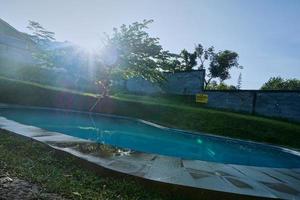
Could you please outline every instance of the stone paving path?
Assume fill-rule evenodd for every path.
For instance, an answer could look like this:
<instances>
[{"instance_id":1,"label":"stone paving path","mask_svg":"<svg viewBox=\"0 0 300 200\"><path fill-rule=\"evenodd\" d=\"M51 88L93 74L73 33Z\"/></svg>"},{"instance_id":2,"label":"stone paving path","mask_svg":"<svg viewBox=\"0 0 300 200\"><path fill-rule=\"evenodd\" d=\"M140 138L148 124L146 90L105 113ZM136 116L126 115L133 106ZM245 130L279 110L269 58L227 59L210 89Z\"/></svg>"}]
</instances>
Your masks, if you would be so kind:
<instances>
[{"instance_id":1,"label":"stone paving path","mask_svg":"<svg viewBox=\"0 0 300 200\"><path fill-rule=\"evenodd\" d=\"M66 199L56 194L44 192L42 188L37 185L10 175L10 174L3 169L0 168L0 200L33 200L37 199L50 200L66 200Z\"/></svg>"}]
</instances>

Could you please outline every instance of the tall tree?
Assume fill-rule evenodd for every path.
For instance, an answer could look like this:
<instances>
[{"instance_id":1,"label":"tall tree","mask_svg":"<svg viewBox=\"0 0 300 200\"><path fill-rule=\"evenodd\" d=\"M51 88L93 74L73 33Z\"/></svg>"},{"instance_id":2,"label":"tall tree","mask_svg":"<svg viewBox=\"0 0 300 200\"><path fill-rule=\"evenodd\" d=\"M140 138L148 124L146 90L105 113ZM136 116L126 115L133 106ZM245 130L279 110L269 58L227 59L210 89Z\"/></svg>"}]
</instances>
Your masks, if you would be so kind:
<instances>
[{"instance_id":1,"label":"tall tree","mask_svg":"<svg viewBox=\"0 0 300 200\"><path fill-rule=\"evenodd\" d=\"M29 20L29 23L27 27L32 33L32 38L36 43L43 44L47 42L54 41L55 41L55 33L47 30L41 25L37 22Z\"/></svg>"},{"instance_id":2,"label":"tall tree","mask_svg":"<svg viewBox=\"0 0 300 200\"><path fill-rule=\"evenodd\" d=\"M198 44L195 48L195 52L197 56L200 61L200 66L197 68L201 70L204 69L205 69L205 63L207 60L211 60L214 55L214 47L212 46L206 49L200 44Z\"/></svg>"},{"instance_id":3,"label":"tall tree","mask_svg":"<svg viewBox=\"0 0 300 200\"><path fill-rule=\"evenodd\" d=\"M182 67L181 71L192 71L195 66L197 65L197 60L196 62L197 56L196 52L190 53L185 49L181 51L180 56L182 60L181 64L182 66Z\"/></svg>"},{"instance_id":4,"label":"tall tree","mask_svg":"<svg viewBox=\"0 0 300 200\"><path fill-rule=\"evenodd\" d=\"M205 70L206 73L204 83L204 88L206 88L213 79L218 78L221 84L225 80L230 78L230 68L236 67L242 69L238 62L238 54L235 52L227 50L215 53L213 45L208 48L204 48L202 44L198 44L195 48L194 53L189 53L186 49L182 50L180 55L182 59L181 64L180 71L189 71L193 69L197 64L197 57L200 63L198 69Z\"/></svg>"},{"instance_id":5,"label":"tall tree","mask_svg":"<svg viewBox=\"0 0 300 200\"><path fill-rule=\"evenodd\" d=\"M238 80L237 81L237 85L236 87L239 91L241 89L242 83L242 73L239 73Z\"/></svg>"},{"instance_id":6,"label":"tall tree","mask_svg":"<svg viewBox=\"0 0 300 200\"><path fill-rule=\"evenodd\" d=\"M222 82L225 80L229 79L231 77L230 74L229 70L234 67L242 69L243 67L239 65L238 60L238 54L235 52L227 50L223 51L221 51L213 55L210 63L208 68L207 77L205 81L205 89L212 79L217 78Z\"/></svg>"},{"instance_id":7,"label":"tall tree","mask_svg":"<svg viewBox=\"0 0 300 200\"><path fill-rule=\"evenodd\" d=\"M204 90L214 78L218 78L221 84L225 80L230 78L230 68L236 67L242 69L243 67L239 65L238 60L238 54L235 52L227 50L215 53L213 45L208 48L204 48L202 44L198 44L195 48L194 52L190 53L184 48L179 55L179 60L177 57L176 62L172 62L174 71L189 71L194 70L194 68L197 64L197 58L200 64L199 63L198 69L205 70ZM179 64L178 60L180 61L180 66ZM170 66L169 69L173 69ZM171 71L173 70L168 70Z\"/></svg>"},{"instance_id":8,"label":"tall tree","mask_svg":"<svg viewBox=\"0 0 300 200\"><path fill-rule=\"evenodd\" d=\"M27 27L31 32L31 36L32 40L36 43L38 47L38 51L33 52L33 57L36 61L38 66L48 68L53 68L55 64L54 65L55 56L56 52L53 49L49 48L49 44L54 41L55 41L55 33L47 30L41 25L37 22L29 20L29 23Z\"/></svg>"},{"instance_id":9,"label":"tall tree","mask_svg":"<svg viewBox=\"0 0 300 200\"><path fill-rule=\"evenodd\" d=\"M163 50L162 46L159 43L159 38L152 37L145 31L148 29L148 25L154 21L152 20L145 20L142 22L136 22L130 25L123 25L119 28L114 28L111 36L106 34L105 46L101 53L100 60L102 61L99 65L98 81L97 81L104 91L104 95L107 95L109 89L115 77L123 78L126 79L134 77L140 77L155 83L160 83L165 80L161 69L165 68L165 65L168 64L169 52Z\"/></svg>"}]
</instances>

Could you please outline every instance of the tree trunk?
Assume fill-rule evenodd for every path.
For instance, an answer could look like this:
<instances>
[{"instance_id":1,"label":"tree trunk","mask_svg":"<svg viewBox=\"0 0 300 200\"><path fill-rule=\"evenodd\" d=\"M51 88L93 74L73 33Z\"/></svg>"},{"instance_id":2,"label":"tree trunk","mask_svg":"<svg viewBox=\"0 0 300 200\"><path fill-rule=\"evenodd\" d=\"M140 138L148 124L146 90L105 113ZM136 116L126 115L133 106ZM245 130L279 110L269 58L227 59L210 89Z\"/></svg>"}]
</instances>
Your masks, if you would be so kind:
<instances>
[{"instance_id":1,"label":"tree trunk","mask_svg":"<svg viewBox=\"0 0 300 200\"><path fill-rule=\"evenodd\" d=\"M206 82L206 80L204 80L205 86L204 85L204 89L205 91L208 85L212 79L213 78L209 78Z\"/></svg>"}]
</instances>

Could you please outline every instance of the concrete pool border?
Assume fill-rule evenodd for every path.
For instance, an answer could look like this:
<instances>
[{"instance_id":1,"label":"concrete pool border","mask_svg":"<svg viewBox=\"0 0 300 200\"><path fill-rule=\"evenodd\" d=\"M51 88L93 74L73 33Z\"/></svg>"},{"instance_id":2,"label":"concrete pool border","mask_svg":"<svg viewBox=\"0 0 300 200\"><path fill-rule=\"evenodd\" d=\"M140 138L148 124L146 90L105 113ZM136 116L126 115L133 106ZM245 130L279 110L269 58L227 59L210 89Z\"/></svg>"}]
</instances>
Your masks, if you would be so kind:
<instances>
[{"instance_id":1,"label":"concrete pool border","mask_svg":"<svg viewBox=\"0 0 300 200\"><path fill-rule=\"evenodd\" d=\"M289 199L300 199L300 169L289 169L275 168L255 167L238 165L214 163L210 162L195 160L188 160L172 157L124 150L111 147L99 148L87 151L87 146L92 146L97 145L93 142L77 138L59 133L47 131L36 127L24 125L0 116L0 128L13 132L38 141L48 145L55 149L71 154L81 159L92 163L102 168L115 171L120 173L127 174L148 180L181 186L185 186L213 192L218 192L230 195L247 195L244 197L253 197Z\"/></svg>"}]
</instances>

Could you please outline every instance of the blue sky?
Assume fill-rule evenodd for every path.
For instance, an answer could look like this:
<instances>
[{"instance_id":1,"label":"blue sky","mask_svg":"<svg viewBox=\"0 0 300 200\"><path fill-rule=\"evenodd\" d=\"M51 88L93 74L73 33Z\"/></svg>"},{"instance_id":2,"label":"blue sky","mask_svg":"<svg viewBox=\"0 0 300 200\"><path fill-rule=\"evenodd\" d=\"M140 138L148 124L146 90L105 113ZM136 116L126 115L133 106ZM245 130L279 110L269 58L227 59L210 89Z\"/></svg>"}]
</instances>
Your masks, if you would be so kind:
<instances>
[{"instance_id":1,"label":"blue sky","mask_svg":"<svg viewBox=\"0 0 300 200\"><path fill-rule=\"evenodd\" d=\"M164 49L177 53L184 48L192 50L197 42L208 46L214 45L217 50L229 49L238 52L240 56L240 64L244 66L243 70L232 70L232 79L225 82L236 85L239 72L242 71L242 89L257 89L272 76L281 76L285 78L300 78L300 0L253 0L249 1L241 0L113 0L32 0L21 1L15 0L0 0L0 17L19 30L25 32L28 20L38 21L46 28L56 33L56 38L61 41L69 40L90 50L100 46L103 32L110 32L113 27L117 27L123 24L128 24L145 19L155 19L149 30L152 36L159 37Z\"/></svg>"}]
</instances>

